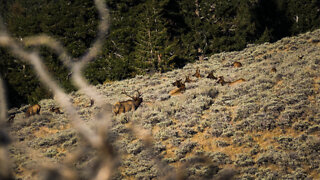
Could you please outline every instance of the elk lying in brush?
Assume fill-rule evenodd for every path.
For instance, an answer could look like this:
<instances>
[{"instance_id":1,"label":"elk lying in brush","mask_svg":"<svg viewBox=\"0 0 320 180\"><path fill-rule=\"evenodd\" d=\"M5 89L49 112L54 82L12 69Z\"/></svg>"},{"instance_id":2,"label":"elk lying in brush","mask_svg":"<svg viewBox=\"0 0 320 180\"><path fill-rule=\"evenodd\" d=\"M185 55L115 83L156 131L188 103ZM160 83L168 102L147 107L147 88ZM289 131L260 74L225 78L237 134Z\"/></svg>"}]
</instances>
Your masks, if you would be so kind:
<instances>
[{"instance_id":1,"label":"elk lying in brush","mask_svg":"<svg viewBox=\"0 0 320 180\"><path fill-rule=\"evenodd\" d=\"M199 68L197 68L196 71L195 75L194 73L193 76L199 78L201 77L201 76Z\"/></svg>"},{"instance_id":2,"label":"elk lying in brush","mask_svg":"<svg viewBox=\"0 0 320 180\"><path fill-rule=\"evenodd\" d=\"M246 80L242 78L239 79L231 82L230 82L227 84L231 86L239 83L245 82Z\"/></svg>"},{"instance_id":3,"label":"elk lying in brush","mask_svg":"<svg viewBox=\"0 0 320 180\"><path fill-rule=\"evenodd\" d=\"M173 83L171 84L177 87L177 89L175 89L169 92L170 95L174 95L182 92L186 90L185 83L182 83L182 80L178 80Z\"/></svg>"},{"instance_id":4,"label":"elk lying in brush","mask_svg":"<svg viewBox=\"0 0 320 180\"><path fill-rule=\"evenodd\" d=\"M193 82L188 75L187 77L186 75L185 83L188 83Z\"/></svg>"},{"instance_id":5,"label":"elk lying in brush","mask_svg":"<svg viewBox=\"0 0 320 180\"><path fill-rule=\"evenodd\" d=\"M25 113L26 118L27 117L37 114L41 113L40 112L41 106L38 104L34 104L36 105L33 105L29 107L28 108L26 112Z\"/></svg>"},{"instance_id":6,"label":"elk lying in brush","mask_svg":"<svg viewBox=\"0 0 320 180\"><path fill-rule=\"evenodd\" d=\"M60 108L56 108L52 107L50 110L50 111L55 113L58 114L62 114L62 111L61 113Z\"/></svg>"},{"instance_id":7,"label":"elk lying in brush","mask_svg":"<svg viewBox=\"0 0 320 180\"><path fill-rule=\"evenodd\" d=\"M217 79L217 83L221 84L223 87L226 83L227 84L231 86L239 83L247 81L245 79L241 78L237 80L230 82L225 81L223 76L219 76L218 81Z\"/></svg>"},{"instance_id":8,"label":"elk lying in brush","mask_svg":"<svg viewBox=\"0 0 320 180\"><path fill-rule=\"evenodd\" d=\"M131 98L133 99L131 100L123 101L115 103L112 108L113 113L116 115L127 112L132 110L136 110L140 105L142 103L143 99L141 96L141 94L137 89L138 96L133 97L133 96L128 95L125 91L121 92Z\"/></svg>"},{"instance_id":9,"label":"elk lying in brush","mask_svg":"<svg viewBox=\"0 0 320 180\"><path fill-rule=\"evenodd\" d=\"M272 69L271 67L271 72L274 73L278 72L277 71L277 70L274 66Z\"/></svg>"},{"instance_id":10,"label":"elk lying in brush","mask_svg":"<svg viewBox=\"0 0 320 180\"><path fill-rule=\"evenodd\" d=\"M236 62L233 63L233 67L242 67L242 64L241 63L236 61Z\"/></svg>"},{"instance_id":11,"label":"elk lying in brush","mask_svg":"<svg viewBox=\"0 0 320 180\"><path fill-rule=\"evenodd\" d=\"M213 80L217 79L218 79L218 78L214 76L213 71L212 71L208 74L207 78L211 79L215 79Z\"/></svg>"}]
</instances>

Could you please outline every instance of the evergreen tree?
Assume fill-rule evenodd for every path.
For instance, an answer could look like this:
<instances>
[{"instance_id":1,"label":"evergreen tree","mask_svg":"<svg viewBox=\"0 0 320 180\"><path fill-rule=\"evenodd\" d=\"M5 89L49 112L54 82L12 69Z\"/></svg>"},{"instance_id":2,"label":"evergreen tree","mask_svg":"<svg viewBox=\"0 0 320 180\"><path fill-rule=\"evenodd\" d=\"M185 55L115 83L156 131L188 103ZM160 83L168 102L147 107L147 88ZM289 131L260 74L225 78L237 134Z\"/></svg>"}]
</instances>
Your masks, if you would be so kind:
<instances>
[{"instance_id":1,"label":"evergreen tree","mask_svg":"<svg viewBox=\"0 0 320 180\"><path fill-rule=\"evenodd\" d=\"M141 73L147 69L147 71L165 71L171 68L171 63L174 58L174 54L170 53L175 45L175 43L171 41L166 27L166 23L162 17L161 10L161 1L159 2L155 0L149 0L141 6L141 11L138 16L139 21L138 23L136 39L135 53L136 67L138 68L138 72Z\"/></svg>"}]
</instances>

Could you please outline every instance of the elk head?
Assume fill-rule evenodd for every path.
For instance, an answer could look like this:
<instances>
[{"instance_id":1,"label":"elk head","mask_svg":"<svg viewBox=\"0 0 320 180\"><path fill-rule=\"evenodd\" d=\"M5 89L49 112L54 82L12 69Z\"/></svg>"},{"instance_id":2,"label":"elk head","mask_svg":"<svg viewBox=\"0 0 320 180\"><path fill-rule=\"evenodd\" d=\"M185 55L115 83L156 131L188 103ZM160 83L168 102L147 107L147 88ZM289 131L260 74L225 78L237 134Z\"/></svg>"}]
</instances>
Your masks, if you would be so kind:
<instances>
[{"instance_id":1,"label":"elk head","mask_svg":"<svg viewBox=\"0 0 320 180\"><path fill-rule=\"evenodd\" d=\"M215 79L213 80L217 79L218 79L218 78L214 76L213 71L212 71L208 74L207 78L211 79Z\"/></svg>"},{"instance_id":2,"label":"elk head","mask_svg":"<svg viewBox=\"0 0 320 180\"><path fill-rule=\"evenodd\" d=\"M194 73L193 76L199 78L201 77L199 68L197 68L196 71L195 75Z\"/></svg>"},{"instance_id":3,"label":"elk head","mask_svg":"<svg viewBox=\"0 0 320 180\"><path fill-rule=\"evenodd\" d=\"M223 76L219 76L217 82L218 83L222 85L223 86L229 82L227 82L225 81Z\"/></svg>"},{"instance_id":4,"label":"elk head","mask_svg":"<svg viewBox=\"0 0 320 180\"><path fill-rule=\"evenodd\" d=\"M171 84L174 86L177 86L179 88L183 86L185 84L181 82L183 81L180 79L181 80L177 80Z\"/></svg>"},{"instance_id":5,"label":"elk head","mask_svg":"<svg viewBox=\"0 0 320 180\"><path fill-rule=\"evenodd\" d=\"M186 76L185 83L188 83L193 82L190 78L189 76L190 75Z\"/></svg>"}]
</instances>

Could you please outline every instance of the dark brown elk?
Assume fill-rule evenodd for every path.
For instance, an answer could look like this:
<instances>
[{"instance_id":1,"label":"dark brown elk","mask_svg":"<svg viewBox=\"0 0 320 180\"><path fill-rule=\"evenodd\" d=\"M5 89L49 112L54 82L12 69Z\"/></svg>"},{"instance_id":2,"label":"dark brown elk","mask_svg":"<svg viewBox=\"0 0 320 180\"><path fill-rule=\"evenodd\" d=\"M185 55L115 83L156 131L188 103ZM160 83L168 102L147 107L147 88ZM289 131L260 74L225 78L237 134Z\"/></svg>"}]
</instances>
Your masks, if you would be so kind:
<instances>
[{"instance_id":1,"label":"dark brown elk","mask_svg":"<svg viewBox=\"0 0 320 180\"><path fill-rule=\"evenodd\" d=\"M242 64L241 63L236 61L236 62L233 63L233 67L239 68L237 67L242 67Z\"/></svg>"},{"instance_id":2,"label":"dark brown elk","mask_svg":"<svg viewBox=\"0 0 320 180\"><path fill-rule=\"evenodd\" d=\"M217 79L218 79L218 78L214 76L213 71L212 71L208 74L207 78L211 79L215 79L213 80Z\"/></svg>"},{"instance_id":3,"label":"dark brown elk","mask_svg":"<svg viewBox=\"0 0 320 180\"><path fill-rule=\"evenodd\" d=\"M38 114L40 113L41 107L39 104L34 104L36 105L33 105L29 107L28 108L26 112L25 111L25 116L28 117L33 115Z\"/></svg>"},{"instance_id":4,"label":"dark brown elk","mask_svg":"<svg viewBox=\"0 0 320 180\"><path fill-rule=\"evenodd\" d=\"M185 83L188 83L193 82L188 75L187 77L186 75Z\"/></svg>"},{"instance_id":5,"label":"dark brown elk","mask_svg":"<svg viewBox=\"0 0 320 180\"><path fill-rule=\"evenodd\" d=\"M201 77L200 71L198 67L196 70L196 73L191 76L193 76L199 78Z\"/></svg>"},{"instance_id":6,"label":"dark brown elk","mask_svg":"<svg viewBox=\"0 0 320 180\"><path fill-rule=\"evenodd\" d=\"M123 101L115 103L112 108L113 113L116 115L127 112L134 110L136 110L140 105L143 101L143 97L142 99L141 94L138 90L137 92L138 94L139 95L134 97L129 95L124 91L122 93L126 95L131 98L131 100Z\"/></svg>"},{"instance_id":7,"label":"dark brown elk","mask_svg":"<svg viewBox=\"0 0 320 180\"><path fill-rule=\"evenodd\" d=\"M219 76L217 82L218 83L222 85L223 86L229 82L227 82L225 81L223 76Z\"/></svg>"},{"instance_id":8,"label":"dark brown elk","mask_svg":"<svg viewBox=\"0 0 320 180\"><path fill-rule=\"evenodd\" d=\"M178 87L178 88L185 87L185 83L182 83L182 80L177 80L173 83L172 84L172 85Z\"/></svg>"},{"instance_id":9,"label":"dark brown elk","mask_svg":"<svg viewBox=\"0 0 320 180\"><path fill-rule=\"evenodd\" d=\"M62 114L62 111L61 113L60 108L56 108L52 107L50 110L50 111L55 113L58 114Z\"/></svg>"}]
</instances>

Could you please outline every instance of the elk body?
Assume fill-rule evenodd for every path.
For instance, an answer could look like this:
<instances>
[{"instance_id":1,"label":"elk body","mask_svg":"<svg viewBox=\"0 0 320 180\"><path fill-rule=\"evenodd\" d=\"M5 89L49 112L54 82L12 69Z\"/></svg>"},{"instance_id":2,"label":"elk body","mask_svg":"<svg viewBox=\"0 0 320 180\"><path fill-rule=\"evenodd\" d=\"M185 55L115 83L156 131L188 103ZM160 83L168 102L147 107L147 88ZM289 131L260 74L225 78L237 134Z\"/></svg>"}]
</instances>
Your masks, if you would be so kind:
<instances>
[{"instance_id":1,"label":"elk body","mask_svg":"<svg viewBox=\"0 0 320 180\"><path fill-rule=\"evenodd\" d=\"M242 78L239 79L231 82L229 82L229 84L230 86L240 83L247 81L246 80Z\"/></svg>"},{"instance_id":2,"label":"elk body","mask_svg":"<svg viewBox=\"0 0 320 180\"><path fill-rule=\"evenodd\" d=\"M233 67L242 67L242 64L241 63L236 61L236 62L233 63Z\"/></svg>"},{"instance_id":3,"label":"elk body","mask_svg":"<svg viewBox=\"0 0 320 180\"><path fill-rule=\"evenodd\" d=\"M127 95L128 97L132 98L131 100L123 101L115 103L112 108L113 113L116 115L123 113L128 112L132 110L136 110L139 107L143 100L139 91L137 91L138 95L139 96L132 97L134 96L129 96L124 90L123 94Z\"/></svg>"},{"instance_id":4,"label":"elk body","mask_svg":"<svg viewBox=\"0 0 320 180\"><path fill-rule=\"evenodd\" d=\"M174 89L169 92L170 95L176 95L186 90L185 83L182 83L182 80L178 80L173 83L171 84L177 87L177 89Z\"/></svg>"},{"instance_id":5,"label":"elk body","mask_svg":"<svg viewBox=\"0 0 320 180\"><path fill-rule=\"evenodd\" d=\"M41 106L38 104L34 104L36 105L33 105L29 107L28 108L26 112L25 113L26 118L27 117L37 114L41 113L40 112Z\"/></svg>"},{"instance_id":6,"label":"elk body","mask_svg":"<svg viewBox=\"0 0 320 180\"><path fill-rule=\"evenodd\" d=\"M227 84L230 86L240 83L247 81L246 80L242 78L239 79L234 81L230 82L225 81L223 76L219 76L218 81L217 79L217 83L221 84L223 87L226 83Z\"/></svg>"}]
</instances>

